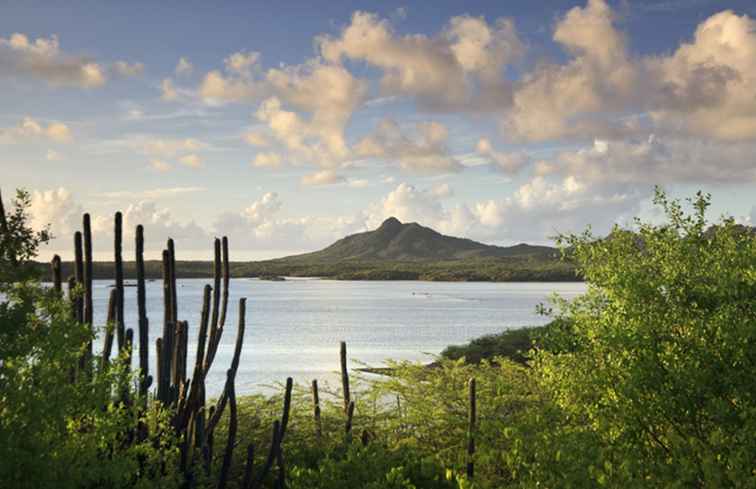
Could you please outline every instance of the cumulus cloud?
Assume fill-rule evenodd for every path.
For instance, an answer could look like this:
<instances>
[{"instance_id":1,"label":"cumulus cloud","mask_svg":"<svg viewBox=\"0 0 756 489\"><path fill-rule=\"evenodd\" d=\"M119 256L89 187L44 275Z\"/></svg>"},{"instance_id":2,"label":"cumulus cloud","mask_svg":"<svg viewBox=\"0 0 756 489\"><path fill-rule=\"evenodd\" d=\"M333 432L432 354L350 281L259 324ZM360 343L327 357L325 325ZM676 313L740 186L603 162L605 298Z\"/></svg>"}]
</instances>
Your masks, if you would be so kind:
<instances>
[{"instance_id":1,"label":"cumulus cloud","mask_svg":"<svg viewBox=\"0 0 756 489\"><path fill-rule=\"evenodd\" d=\"M179 96L176 88L173 82L170 78L165 78L161 83L161 98L165 101L173 101L177 100Z\"/></svg>"},{"instance_id":2,"label":"cumulus cloud","mask_svg":"<svg viewBox=\"0 0 756 489\"><path fill-rule=\"evenodd\" d=\"M634 56L629 52L624 34L616 26L616 16L605 0L589 0L585 7L574 7L556 25L553 38L572 58L564 64L543 64L517 81L514 92L512 109L503 113L503 131L515 139L535 141L563 138L616 138L641 134L651 131L719 140L752 140L756 135L756 99L752 96L756 86L756 22L747 16L725 10L708 18L697 27L691 42L683 42L672 54Z\"/></svg>"},{"instance_id":3,"label":"cumulus cloud","mask_svg":"<svg viewBox=\"0 0 756 489\"><path fill-rule=\"evenodd\" d=\"M175 69L175 74L179 76L188 75L192 73L194 69L193 64L185 57L180 57Z\"/></svg>"},{"instance_id":4,"label":"cumulus cloud","mask_svg":"<svg viewBox=\"0 0 756 489\"><path fill-rule=\"evenodd\" d=\"M256 155L252 162L252 166L263 168L274 168L279 167L282 163L282 158L280 154L273 152L261 152Z\"/></svg>"},{"instance_id":5,"label":"cumulus cloud","mask_svg":"<svg viewBox=\"0 0 756 489\"><path fill-rule=\"evenodd\" d=\"M224 59L225 72L218 70L212 70L205 75L199 89L199 95L206 103L215 104L234 102L253 102L258 100L267 93L267 88L264 82L258 77L253 76L256 71L260 71L257 66L260 56L258 52L237 52Z\"/></svg>"},{"instance_id":6,"label":"cumulus cloud","mask_svg":"<svg viewBox=\"0 0 756 489\"><path fill-rule=\"evenodd\" d=\"M316 186L331 185L339 183L343 183L347 180L343 177L330 170L324 170L315 173L306 175L302 177L301 182L303 185L310 186Z\"/></svg>"},{"instance_id":7,"label":"cumulus cloud","mask_svg":"<svg viewBox=\"0 0 756 489\"><path fill-rule=\"evenodd\" d=\"M246 143L253 146L262 147L266 147L270 145L269 141L265 135L258 131L249 131L243 135L243 138Z\"/></svg>"},{"instance_id":8,"label":"cumulus cloud","mask_svg":"<svg viewBox=\"0 0 756 489\"><path fill-rule=\"evenodd\" d=\"M70 129L66 124L59 122L51 122L47 123L41 122L31 117L25 117L19 124L13 127L5 128L0 128L0 143L16 143L24 140L38 138L47 139L56 143L69 143L72 139L72 135Z\"/></svg>"},{"instance_id":9,"label":"cumulus cloud","mask_svg":"<svg viewBox=\"0 0 756 489\"><path fill-rule=\"evenodd\" d=\"M144 71L144 64L138 62L134 63L130 63L125 61L118 61L114 63L112 68L114 72L117 76L126 77L132 77L141 75Z\"/></svg>"},{"instance_id":10,"label":"cumulus cloud","mask_svg":"<svg viewBox=\"0 0 756 489\"><path fill-rule=\"evenodd\" d=\"M141 224L145 227L145 248L153 252L151 256L156 256L155 252L161 250L168 237L175 238L181 250L200 250L209 249L212 237L207 230L192 221L183 222L174 218L170 210L159 206L153 199L204 190L196 187L178 187L151 190L140 192L112 192L100 195L99 198L123 200L146 199L127 205L123 210L123 221L124 239L133 239L136 225ZM74 232L81 229L82 215L86 211L69 190L62 188L34 191L29 211L32 226L38 230L50 223L54 239L50 246L49 253L58 253L65 259L71 259L73 254L72 237ZM93 213L91 217L96 259L107 259L112 257L113 216L118 206L112 202L112 211L104 213Z\"/></svg>"},{"instance_id":11,"label":"cumulus cloud","mask_svg":"<svg viewBox=\"0 0 756 489\"><path fill-rule=\"evenodd\" d=\"M392 119L384 119L372 134L360 140L355 146L355 155L364 158L379 158L389 162L396 161L402 169L424 174L459 172L463 166L453 157L449 153L447 145L448 137L448 129L443 124L433 121L417 123L413 134L409 135L405 134L399 124Z\"/></svg>"},{"instance_id":12,"label":"cumulus cloud","mask_svg":"<svg viewBox=\"0 0 756 489\"><path fill-rule=\"evenodd\" d=\"M295 147L289 145L293 135L279 122L284 122L282 118L276 118L276 111L287 118L294 119L283 111L275 98L265 102L258 112L258 118L269 123L270 127L280 140L307 160L325 166L331 166L349 157L349 149L344 136L344 129L355 109L361 105L367 94L367 82L354 78L349 71L340 66L325 64L318 61L312 61L303 65L278 69L271 69L267 75L267 79L275 93L285 102L294 108L310 115L309 119L298 117L295 127L314 140L303 148L300 140Z\"/></svg>"},{"instance_id":13,"label":"cumulus cloud","mask_svg":"<svg viewBox=\"0 0 756 489\"><path fill-rule=\"evenodd\" d=\"M366 62L382 70L381 89L386 94L408 95L416 97L426 107L450 109L473 106L478 110L507 103L509 94L508 85L503 76L504 67L522 55L523 47L511 20L501 18L493 25L489 25L483 18L464 16L452 18L444 31L433 37L417 34L403 36L396 34L388 21L366 12L356 12L339 37L323 36L317 41L325 60L336 63L345 58Z\"/></svg>"},{"instance_id":14,"label":"cumulus cloud","mask_svg":"<svg viewBox=\"0 0 756 489\"><path fill-rule=\"evenodd\" d=\"M574 175L586 181L598 183L636 184L648 186L667 183L691 183L702 182L727 184L756 182L756 166L753 159L756 143L722 143L704 140L695 141L668 136L651 136L643 139L609 140L596 140L592 146L559 153L552 163L555 170L567 175Z\"/></svg>"},{"instance_id":15,"label":"cumulus cloud","mask_svg":"<svg viewBox=\"0 0 756 489\"><path fill-rule=\"evenodd\" d=\"M512 175L517 173L529 163L530 159L525 151L509 152L503 152L497 151L493 148L492 144L488 138L481 138L478 142L476 146L477 153L492 163L494 168L507 174Z\"/></svg>"},{"instance_id":16,"label":"cumulus cloud","mask_svg":"<svg viewBox=\"0 0 756 489\"><path fill-rule=\"evenodd\" d=\"M105 70L101 65L86 57L69 55L61 51L57 35L45 38L30 39L27 35L20 33L15 33L7 38L0 37L0 73L10 76L21 76L41 79L53 85L87 88L99 87L105 84L106 80Z\"/></svg>"}]
</instances>

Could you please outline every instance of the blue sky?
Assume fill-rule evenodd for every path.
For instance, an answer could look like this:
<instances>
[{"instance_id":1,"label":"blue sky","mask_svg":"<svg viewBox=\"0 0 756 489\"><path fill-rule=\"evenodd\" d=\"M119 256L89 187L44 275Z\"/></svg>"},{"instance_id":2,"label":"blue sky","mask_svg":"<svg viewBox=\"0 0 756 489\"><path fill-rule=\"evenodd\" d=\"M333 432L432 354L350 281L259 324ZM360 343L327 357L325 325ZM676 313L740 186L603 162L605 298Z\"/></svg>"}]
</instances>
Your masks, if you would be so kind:
<instances>
[{"instance_id":1,"label":"blue sky","mask_svg":"<svg viewBox=\"0 0 756 489\"><path fill-rule=\"evenodd\" d=\"M218 6L200 2L67 3L25 2L0 7L0 161L4 197L18 186L33 191L35 224L50 222L59 239L44 252L66 251L83 209L93 214L102 257L106 257L113 211L124 210L128 228L145 223L153 254L169 235L176 238L186 257L205 257L213 236L228 233L238 258L261 258L317 248L345 234L372 228L391 215L429 225L443 232L495 243L544 242L558 232L578 231L591 224L598 233L638 215L656 218L649 200L657 183L682 198L700 189L713 193L713 214L730 213L743 222L756 221L756 5L748 1L683 0L614 2L524 2L323 2L228 2Z\"/></svg>"}]
</instances>

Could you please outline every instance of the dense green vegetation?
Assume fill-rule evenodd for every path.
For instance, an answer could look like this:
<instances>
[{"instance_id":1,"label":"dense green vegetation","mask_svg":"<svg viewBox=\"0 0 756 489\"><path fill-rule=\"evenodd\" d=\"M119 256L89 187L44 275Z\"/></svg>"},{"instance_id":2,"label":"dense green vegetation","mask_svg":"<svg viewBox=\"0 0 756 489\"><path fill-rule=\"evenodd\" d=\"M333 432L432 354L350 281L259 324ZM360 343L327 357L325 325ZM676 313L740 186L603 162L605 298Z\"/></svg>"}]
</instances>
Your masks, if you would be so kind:
<instances>
[{"instance_id":1,"label":"dense green vegetation","mask_svg":"<svg viewBox=\"0 0 756 489\"><path fill-rule=\"evenodd\" d=\"M405 262L385 261L354 261L334 262L273 260L253 262L231 262L230 269L232 277L243 278L261 278L286 276L297 277L319 277L338 280L416 280L439 281L487 281L494 282L517 281L571 281L580 280L573 264L557 259L540 260L533 258L477 258L473 259L442 261L409 261ZM212 276L212 262L192 261L177 261L177 278L208 278ZM94 275L95 279L112 279L114 266L112 262L94 262ZM146 276L151 279L159 279L162 273L160 261L145 261ZM124 262L125 278L132 281L135 277L135 263ZM63 275L71 274L73 270L72 262L63 262ZM39 274L46 272L50 265L37 263L33 266Z\"/></svg>"},{"instance_id":2,"label":"dense green vegetation","mask_svg":"<svg viewBox=\"0 0 756 489\"><path fill-rule=\"evenodd\" d=\"M552 338L561 337L565 330L569 330L570 326L565 319L556 319L545 325L517 328L504 331L500 333L481 336L463 345L450 345L441 352L442 357L453 360L464 358L466 362L478 364L483 360L492 360L497 357L502 357L521 364L526 364L530 357L530 353L533 348L540 349L549 349L554 347Z\"/></svg>"},{"instance_id":3,"label":"dense green vegetation","mask_svg":"<svg viewBox=\"0 0 756 489\"><path fill-rule=\"evenodd\" d=\"M392 364L393 376L353 376L351 395L355 408L352 419L345 412L343 389L320 386L319 426L309 388L295 385L281 457L260 486L300 488L373 488L698 487L756 487L756 381L756 236L726 219L711 228L704 217L709 198L698 194L691 214L659 192L656 201L666 213L667 222L659 226L639 222L633 232L616 228L607 240L586 234L563 237L563 245L570 247L589 291L572 302L554 299L551 326L536 330L519 330L474 342L464 349L449 348L433 368L405 362ZM244 487L247 454L255 473L267 462L272 423L281 419L282 396L248 396L235 403L238 425L225 415L215 436L215 449L209 469L196 459L188 474L177 471L179 441L157 428L155 437L142 443L127 438L139 421L155 428L165 421L166 409L135 410L122 401L124 389L134 396L138 395L118 366L80 382L69 382L71 361L78 359L91 333L79 331L70 316L70 304L41 289L33 280L8 282L18 269L4 240L0 260L4 292L10 298L0 307L2 362L0 369L0 481L11 481L11 487L214 487L221 469L227 432L236 436L226 487ZM468 384L475 378L477 417L470 427ZM466 477L467 462L474 462L474 477ZM468 456L468 440L475 438L474 456Z\"/></svg>"}]
</instances>

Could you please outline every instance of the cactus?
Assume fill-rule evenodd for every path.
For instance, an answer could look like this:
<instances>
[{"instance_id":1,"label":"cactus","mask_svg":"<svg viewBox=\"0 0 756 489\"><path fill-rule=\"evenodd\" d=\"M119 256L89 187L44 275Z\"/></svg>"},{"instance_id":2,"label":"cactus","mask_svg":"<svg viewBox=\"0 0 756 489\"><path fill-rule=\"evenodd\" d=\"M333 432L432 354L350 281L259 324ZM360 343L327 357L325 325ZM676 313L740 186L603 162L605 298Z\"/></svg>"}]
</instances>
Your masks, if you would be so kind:
<instances>
[{"instance_id":1,"label":"cactus","mask_svg":"<svg viewBox=\"0 0 756 489\"><path fill-rule=\"evenodd\" d=\"M60 256L56 254L53 258L51 262L51 269L53 285L54 290L59 297L63 296L62 295L62 282L61 265L61 261Z\"/></svg>"},{"instance_id":2,"label":"cactus","mask_svg":"<svg viewBox=\"0 0 756 489\"><path fill-rule=\"evenodd\" d=\"M210 324L210 328L208 346L204 362L204 369L207 371L213 360L218 346L220 342L220 336L222 332L219 328L218 322L220 314L219 310L220 306L221 268L221 242L217 237L214 241L214 264L213 299L212 318Z\"/></svg>"},{"instance_id":3,"label":"cactus","mask_svg":"<svg viewBox=\"0 0 756 489\"><path fill-rule=\"evenodd\" d=\"M117 293L115 289L111 289L108 304L106 324L106 331L101 359L101 370L104 372L109 364L112 349L114 328L115 324L116 305L117 299Z\"/></svg>"},{"instance_id":4,"label":"cactus","mask_svg":"<svg viewBox=\"0 0 756 489\"><path fill-rule=\"evenodd\" d=\"M288 424L290 414L291 404L291 398L293 386L293 379L289 376L286 381L283 409L280 427L281 431L279 438L279 443L283 443L284 438Z\"/></svg>"},{"instance_id":5,"label":"cactus","mask_svg":"<svg viewBox=\"0 0 756 489\"><path fill-rule=\"evenodd\" d=\"M135 241L135 255L137 286L137 296L139 339L139 361L140 377L139 392L141 397L146 401L147 392L148 390L147 379L149 375L149 358L148 354L149 336L149 324L146 311L146 294L144 264L144 230L142 225L136 226Z\"/></svg>"},{"instance_id":6,"label":"cactus","mask_svg":"<svg viewBox=\"0 0 756 489\"><path fill-rule=\"evenodd\" d=\"M83 284L83 276L84 272L83 259L82 236L81 232L77 231L74 235L75 261L75 279L77 285ZM75 319L79 322L83 322L83 301L81 297L77 296L75 299Z\"/></svg>"},{"instance_id":7,"label":"cactus","mask_svg":"<svg viewBox=\"0 0 756 489\"><path fill-rule=\"evenodd\" d=\"M118 352L120 353L125 345L124 300L124 281L122 257L122 213L116 212L114 218L114 254L115 276L115 286L117 293L116 314L116 328L118 344Z\"/></svg>"},{"instance_id":8,"label":"cactus","mask_svg":"<svg viewBox=\"0 0 756 489\"><path fill-rule=\"evenodd\" d=\"M169 238L167 241L167 248L169 255L169 262L170 266L169 279L170 303L170 320L175 326L178 322L177 290L176 283L175 247L174 240Z\"/></svg>"},{"instance_id":9,"label":"cactus","mask_svg":"<svg viewBox=\"0 0 756 489\"><path fill-rule=\"evenodd\" d=\"M222 464L218 485L218 489L225 489L228 478L228 473L232 460L234 447L236 440L237 422L238 424L237 413L237 409L234 382L231 380L227 384L227 392L229 408L229 419L227 443ZM230 368L227 372L228 378L233 379L234 372Z\"/></svg>"},{"instance_id":10,"label":"cactus","mask_svg":"<svg viewBox=\"0 0 756 489\"><path fill-rule=\"evenodd\" d=\"M350 392L349 377L348 373L347 360L347 355L346 342L342 341L340 344L340 360L341 374L342 386L344 402L344 409L345 413L348 411L351 399Z\"/></svg>"},{"instance_id":11,"label":"cactus","mask_svg":"<svg viewBox=\"0 0 756 489\"><path fill-rule=\"evenodd\" d=\"M156 396L158 401L164 404L166 403L165 396L165 392L167 387L165 382L166 376L164 371L163 352L163 341L160 337L156 339L156 368L157 388L157 392Z\"/></svg>"},{"instance_id":12,"label":"cactus","mask_svg":"<svg viewBox=\"0 0 756 489\"><path fill-rule=\"evenodd\" d=\"M474 475L475 434L476 418L477 417L476 406L476 381L474 377L469 380L468 405L468 432L467 436L468 440L467 447L467 464L466 471L468 479L473 479Z\"/></svg>"},{"instance_id":13,"label":"cactus","mask_svg":"<svg viewBox=\"0 0 756 489\"><path fill-rule=\"evenodd\" d=\"M220 316L220 328L222 329L225 324L228 300L229 296L230 276L229 251L228 239L225 235L222 239L222 253L223 275L223 292Z\"/></svg>"},{"instance_id":14,"label":"cactus","mask_svg":"<svg viewBox=\"0 0 756 489\"><path fill-rule=\"evenodd\" d=\"M93 267L92 248L92 243L91 222L89 214L83 214L83 242L84 262L83 267L84 303L83 322L87 324L91 327L93 322L92 284ZM90 355L91 353L91 343L90 345Z\"/></svg>"},{"instance_id":15,"label":"cactus","mask_svg":"<svg viewBox=\"0 0 756 489\"><path fill-rule=\"evenodd\" d=\"M273 423L270 449L262 469L256 480L256 486L260 486L267 476L271 468L280 448L280 424L279 420L275 420Z\"/></svg>"},{"instance_id":16,"label":"cactus","mask_svg":"<svg viewBox=\"0 0 756 489\"><path fill-rule=\"evenodd\" d=\"M249 444L247 448L247 453L246 458L245 469L241 487L241 489L251 489L253 480L252 478L254 463L254 454L255 448L254 444Z\"/></svg>"}]
</instances>

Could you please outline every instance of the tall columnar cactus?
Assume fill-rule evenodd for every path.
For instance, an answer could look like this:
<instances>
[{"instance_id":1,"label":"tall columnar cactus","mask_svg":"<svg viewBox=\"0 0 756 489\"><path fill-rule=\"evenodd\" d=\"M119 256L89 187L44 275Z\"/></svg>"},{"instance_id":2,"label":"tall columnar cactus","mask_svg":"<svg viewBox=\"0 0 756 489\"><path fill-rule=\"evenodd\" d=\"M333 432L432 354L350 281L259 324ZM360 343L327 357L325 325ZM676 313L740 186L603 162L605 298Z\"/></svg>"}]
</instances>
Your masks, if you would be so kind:
<instances>
[{"instance_id":1,"label":"tall columnar cactus","mask_svg":"<svg viewBox=\"0 0 756 489\"><path fill-rule=\"evenodd\" d=\"M227 236L222 236L222 252L223 274L223 293L221 310L220 315L220 328L222 329L225 324L228 300L229 296L230 276L229 249L228 240Z\"/></svg>"},{"instance_id":2,"label":"tall columnar cactus","mask_svg":"<svg viewBox=\"0 0 756 489\"><path fill-rule=\"evenodd\" d=\"M236 441L237 423L238 425L237 412L237 408L234 382L232 381L227 383L227 392L229 408L229 413L228 436L218 484L218 489L225 489L229 471L233 456L233 451ZM233 373L230 368L227 373L229 378L233 377Z\"/></svg>"},{"instance_id":3,"label":"tall columnar cactus","mask_svg":"<svg viewBox=\"0 0 756 489\"><path fill-rule=\"evenodd\" d=\"M348 411L351 399L350 390L348 370L347 361L347 353L346 342L342 341L340 344L340 360L341 374L342 386L344 405L344 409L345 413Z\"/></svg>"},{"instance_id":4,"label":"tall columnar cactus","mask_svg":"<svg viewBox=\"0 0 756 489\"><path fill-rule=\"evenodd\" d=\"M116 212L114 218L114 254L115 276L115 286L117 293L116 316L116 328L118 344L118 352L121 353L125 345L124 297L124 278L122 256L122 213Z\"/></svg>"},{"instance_id":5,"label":"tall columnar cactus","mask_svg":"<svg viewBox=\"0 0 756 489\"><path fill-rule=\"evenodd\" d=\"M164 320L163 335L155 339L156 363L156 400L173 412L173 426L182 443L180 464L188 488L194 484L193 464L197 449L201 448L206 472L211 468L214 430L228 404L230 418L228 436L219 483L220 488L227 486L237 429L237 411L235 379L240 362L246 323L246 299L239 301L239 321L233 358L227 374L227 381L218 403L205 413L205 380L217 352L225 324L229 297L230 269L227 237L214 241L214 287L205 285L194 368L191 380L187 378L188 323L178 320L175 253L174 240L168 240L167 249L163 251L163 282ZM110 363L115 331L121 360L126 370L130 369L134 338L133 329L125 329L123 309L122 217L120 212L115 214L115 264L116 286L110 293L101 367L104 372ZM84 233L78 232L74 235L75 258L75 276L69 279L69 293L75 318L80 322L91 324L93 315L92 300L92 243L90 218L86 214L83 219ZM265 480L275 462L277 466L276 488L285 485L285 471L282 447L290 417L293 379L287 378L281 418L273 423L273 434L267 459L256 478L253 470L254 445L249 445L242 487L248 488ZM144 252L144 230L141 225L136 228L137 303L139 319L139 392L146 409L148 400L147 392L153 380L148 371L149 324L147 319ZM350 399L348 373L346 369L346 345L342 343L342 376L349 427L354 410L354 402ZM60 258L56 256L52 263L53 285L60 292L62 287ZM128 430L127 443L147 436L146 425L141 424ZM320 410L316 381L313 390L318 436L321 437ZM123 385L120 394L122 402L131 403L129 387ZM78 286L84 291L83 296L73 293ZM72 381L75 381L76 369L72 369Z\"/></svg>"},{"instance_id":6,"label":"tall columnar cactus","mask_svg":"<svg viewBox=\"0 0 756 489\"><path fill-rule=\"evenodd\" d=\"M89 214L85 213L83 216L83 226L84 268L83 283L84 287L83 310L83 320L90 332L93 332L93 297L92 299L93 273L92 240L91 223ZM89 371L93 354L93 348L92 339L90 338L85 355L86 370Z\"/></svg>"},{"instance_id":7,"label":"tall columnar cactus","mask_svg":"<svg viewBox=\"0 0 756 489\"><path fill-rule=\"evenodd\" d=\"M83 286L83 278L84 272L83 257L82 234L78 230L74 235L75 261L75 268L74 268L76 284ZM76 296L75 301L75 319L79 322L83 322L84 317L83 306L83 298L80 296Z\"/></svg>"},{"instance_id":8,"label":"tall columnar cactus","mask_svg":"<svg viewBox=\"0 0 756 489\"><path fill-rule=\"evenodd\" d=\"M170 267L169 272L170 308L170 320L175 326L178 322L177 288L176 283L176 271L175 248L174 240L169 238L167 241L167 248L169 255L169 263Z\"/></svg>"},{"instance_id":9,"label":"tall columnar cactus","mask_svg":"<svg viewBox=\"0 0 756 489\"><path fill-rule=\"evenodd\" d=\"M111 289L109 297L106 321L106 328L102 353L101 358L101 368L104 372L109 365L112 348L115 324L117 293L115 289Z\"/></svg>"},{"instance_id":10,"label":"tall columnar cactus","mask_svg":"<svg viewBox=\"0 0 756 489\"><path fill-rule=\"evenodd\" d=\"M255 452L255 445L252 443L248 445L246 459L244 475L242 481L241 489L251 489L253 481L254 456Z\"/></svg>"},{"instance_id":11,"label":"tall columnar cactus","mask_svg":"<svg viewBox=\"0 0 756 489\"><path fill-rule=\"evenodd\" d=\"M60 297L62 297L62 280L61 261L60 256L56 254L53 258L51 262L51 268L53 284L53 287L56 293Z\"/></svg>"},{"instance_id":12,"label":"tall columnar cactus","mask_svg":"<svg viewBox=\"0 0 756 489\"><path fill-rule=\"evenodd\" d=\"M474 465L475 443L475 435L477 416L476 382L475 378L470 378L468 385L468 422L467 445L467 465L466 469L467 477L471 480L474 476Z\"/></svg>"},{"instance_id":13,"label":"tall columnar cactus","mask_svg":"<svg viewBox=\"0 0 756 489\"><path fill-rule=\"evenodd\" d=\"M142 225L137 225L135 235L135 261L136 267L137 289L138 324L139 336L139 361L140 377L139 390L140 396L146 402L148 388L149 368L149 354L148 350L149 342L149 323L146 310L146 292L144 262L144 229Z\"/></svg>"}]
</instances>

